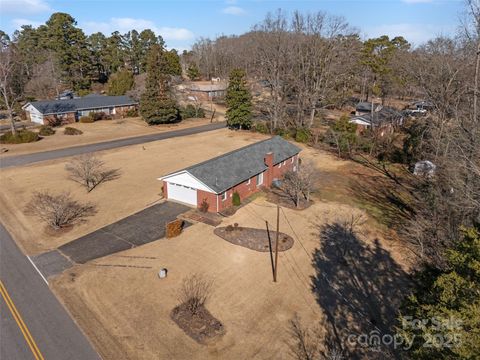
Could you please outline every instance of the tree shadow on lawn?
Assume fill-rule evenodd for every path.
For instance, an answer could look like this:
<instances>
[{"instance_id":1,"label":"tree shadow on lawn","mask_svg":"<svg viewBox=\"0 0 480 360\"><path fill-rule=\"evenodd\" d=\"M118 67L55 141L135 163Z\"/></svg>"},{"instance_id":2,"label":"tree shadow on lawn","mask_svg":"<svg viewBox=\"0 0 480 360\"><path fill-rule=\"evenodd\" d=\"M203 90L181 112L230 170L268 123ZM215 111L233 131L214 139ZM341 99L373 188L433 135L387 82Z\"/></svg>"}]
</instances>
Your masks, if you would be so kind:
<instances>
[{"instance_id":1,"label":"tree shadow on lawn","mask_svg":"<svg viewBox=\"0 0 480 360\"><path fill-rule=\"evenodd\" d=\"M409 281L408 276L392 258L389 252L382 248L377 238L371 246L366 244L349 228L338 222L319 227L320 247L314 250L312 262L317 274L311 277L311 288L315 295L318 303L326 315L326 325L325 350L340 350L346 359L383 359L397 358L393 348L381 344L377 347L363 347L356 341L349 341L349 336L370 335L372 331L376 331L378 335L392 334L397 310L408 288Z\"/></svg>"},{"instance_id":2,"label":"tree shadow on lawn","mask_svg":"<svg viewBox=\"0 0 480 360\"><path fill-rule=\"evenodd\" d=\"M355 178L350 179L349 184L350 190L355 201L380 223L392 228L397 228L407 220L415 215L414 206L415 201L407 191L403 188L394 184L382 175L368 175L359 173L355 173Z\"/></svg>"}]
</instances>

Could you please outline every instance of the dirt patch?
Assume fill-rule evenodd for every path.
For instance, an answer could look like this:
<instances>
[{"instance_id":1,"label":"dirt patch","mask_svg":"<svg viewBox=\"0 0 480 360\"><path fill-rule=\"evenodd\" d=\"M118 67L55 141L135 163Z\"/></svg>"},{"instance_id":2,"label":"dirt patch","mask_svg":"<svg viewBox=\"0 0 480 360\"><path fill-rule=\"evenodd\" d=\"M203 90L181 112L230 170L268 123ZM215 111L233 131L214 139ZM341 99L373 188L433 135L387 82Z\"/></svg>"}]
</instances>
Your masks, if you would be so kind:
<instances>
[{"instance_id":1,"label":"dirt patch","mask_svg":"<svg viewBox=\"0 0 480 360\"><path fill-rule=\"evenodd\" d=\"M307 201L301 198L297 207L289 196L281 189L277 188L273 188L270 190L265 190L267 197L267 201L280 206L289 208L295 210L303 210L309 207L313 204L313 200Z\"/></svg>"},{"instance_id":2,"label":"dirt patch","mask_svg":"<svg viewBox=\"0 0 480 360\"><path fill-rule=\"evenodd\" d=\"M202 305L195 314L192 314L183 303L173 309L170 316L173 321L189 336L200 344L206 344L212 342L215 338L219 338L225 334L225 330L223 324L218 320Z\"/></svg>"},{"instance_id":3,"label":"dirt patch","mask_svg":"<svg viewBox=\"0 0 480 360\"><path fill-rule=\"evenodd\" d=\"M214 230L214 234L233 244L245 247L249 249L261 252L266 252L271 251L273 245L275 247L276 232L253 228L229 226L217 228ZM294 242L293 238L286 234L279 232L279 240L278 251L285 251L289 249L293 246Z\"/></svg>"}]
</instances>

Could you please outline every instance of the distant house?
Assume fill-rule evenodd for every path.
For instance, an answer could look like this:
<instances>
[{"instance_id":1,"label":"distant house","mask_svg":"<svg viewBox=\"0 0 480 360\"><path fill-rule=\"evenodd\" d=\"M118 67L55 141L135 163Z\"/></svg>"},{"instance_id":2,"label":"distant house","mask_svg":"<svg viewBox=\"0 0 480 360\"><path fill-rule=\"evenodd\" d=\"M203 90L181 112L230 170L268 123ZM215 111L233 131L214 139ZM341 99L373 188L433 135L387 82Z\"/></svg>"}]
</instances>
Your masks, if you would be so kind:
<instances>
[{"instance_id":1,"label":"distant house","mask_svg":"<svg viewBox=\"0 0 480 360\"><path fill-rule=\"evenodd\" d=\"M237 191L242 200L264 187L271 187L273 181L282 177L287 170L296 171L298 167L298 160L299 148L278 136L272 138L247 146L159 178L163 183L163 194L166 199L177 201L199 208L204 200L209 204L208 211L213 212L220 212L232 206L233 193Z\"/></svg>"},{"instance_id":2,"label":"distant house","mask_svg":"<svg viewBox=\"0 0 480 360\"><path fill-rule=\"evenodd\" d=\"M119 116L124 116L127 111L136 108L139 103L127 96L113 96L92 95L84 97L60 100L51 100L30 102L22 106L31 122L48 125L62 123L62 124L75 122L82 116L88 115L92 112L103 112L108 115Z\"/></svg>"},{"instance_id":3,"label":"distant house","mask_svg":"<svg viewBox=\"0 0 480 360\"><path fill-rule=\"evenodd\" d=\"M357 116L359 116L373 112L372 111L372 103L370 102L360 102L356 105L355 114ZM375 111L379 105L377 104L373 104L374 110Z\"/></svg>"},{"instance_id":4,"label":"distant house","mask_svg":"<svg viewBox=\"0 0 480 360\"><path fill-rule=\"evenodd\" d=\"M226 83L221 83L215 82L217 83L203 84L198 84L200 83L192 84L187 86L187 90L191 96L195 96L199 101L208 101L213 100L218 98L222 98L226 95L227 85Z\"/></svg>"},{"instance_id":5,"label":"distant house","mask_svg":"<svg viewBox=\"0 0 480 360\"><path fill-rule=\"evenodd\" d=\"M364 129L373 128L380 130L380 135L382 136L393 131L395 127L403 125L404 117L402 113L393 108L389 107L384 107L380 105L375 108L373 112L366 113L361 115L354 116L350 119L350 123L356 124L359 132L363 131Z\"/></svg>"}]
</instances>

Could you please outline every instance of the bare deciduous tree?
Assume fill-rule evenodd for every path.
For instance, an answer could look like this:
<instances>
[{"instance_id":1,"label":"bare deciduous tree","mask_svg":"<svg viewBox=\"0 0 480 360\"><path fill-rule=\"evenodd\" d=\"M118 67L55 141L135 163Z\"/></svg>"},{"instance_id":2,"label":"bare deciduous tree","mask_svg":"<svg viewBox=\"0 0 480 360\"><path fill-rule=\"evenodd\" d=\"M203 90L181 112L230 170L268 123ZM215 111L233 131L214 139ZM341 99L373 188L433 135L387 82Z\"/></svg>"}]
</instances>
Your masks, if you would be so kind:
<instances>
[{"instance_id":1,"label":"bare deciduous tree","mask_svg":"<svg viewBox=\"0 0 480 360\"><path fill-rule=\"evenodd\" d=\"M85 154L74 158L65 167L69 173L72 180L81 184L86 187L87 191L90 192L97 186L103 182L113 180L119 177L120 173L119 169L106 169L102 160L92 154Z\"/></svg>"},{"instance_id":2,"label":"bare deciduous tree","mask_svg":"<svg viewBox=\"0 0 480 360\"><path fill-rule=\"evenodd\" d=\"M17 52L14 44L12 44L6 37L6 41L2 40L0 51L0 94L2 97L2 101L7 109L10 120L11 131L14 136L16 134L16 130L14 116L14 109L23 95L23 91L26 80L24 69L20 56Z\"/></svg>"},{"instance_id":3,"label":"bare deciduous tree","mask_svg":"<svg viewBox=\"0 0 480 360\"><path fill-rule=\"evenodd\" d=\"M54 229L59 229L76 223L82 220L86 217L94 215L96 213L95 206L89 203L85 204L82 204L73 199L69 193L63 193L56 195L46 192L36 192L33 196L26 209L27 213L38 216L42 220Z\"/></svg>"},{"instance_id":4,"label":"bare deciduous tree","mask_svg":"<svg viewBox=\"0 0 480 360\"><path fill-rule=\"evenodd\" d=\"M313 164L305 161L298 165L297 171L288 171L284 174L282 188L297 208L299 207L302 199L307 202L309 202L311 193L314 189L316 178L316 172Z\"/></svg>"},{"instance_id":5,"label":"bare deciduous tree","mask_svg":"<svg viewBox=\"0 0 480 360\"><path fill-rule=\"evenodd\" d=\"M178 298L181 304L183 304L186 308L191 314L196 314L200 308L204 306L206 302L212 293L213 281L202 274L196 273L188 277L184 278L182 285L179 291Z\"/></svg>"}]
</instances>

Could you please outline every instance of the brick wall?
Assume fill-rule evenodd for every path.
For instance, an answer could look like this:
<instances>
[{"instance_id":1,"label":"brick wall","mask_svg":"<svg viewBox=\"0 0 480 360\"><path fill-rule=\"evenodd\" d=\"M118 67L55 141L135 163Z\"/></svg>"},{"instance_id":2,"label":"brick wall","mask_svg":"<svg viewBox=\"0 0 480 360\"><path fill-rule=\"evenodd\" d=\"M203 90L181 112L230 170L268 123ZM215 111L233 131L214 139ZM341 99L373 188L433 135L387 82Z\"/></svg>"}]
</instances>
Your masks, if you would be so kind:
<instances>
[{"instance_id":1,"label":"brick wall","mask_svg":"<svg viewBox=\"0 0 480 360\"><path fill-rule=\"evenodd\" d=\"M222 194L217 195L213 193L201 190L197 190L197 207L200 207L205 198L209 205L208 212L220 212L232 206L233 196L234 192L238 192L242 201L251 195L259 191L263 187L270 187L272 179L280 179L286 171L293 170L298 161L298 155L295 156L286 160L284 165L273 165L273 158L271 163L268 155L267 153L266 160L267 165L271 164L271 170L267 169L264 173L263 183L259 186L257 186L257 177L256 175L245 181L231 188L226 191L226 199L222 201ZM168 198L166 181L163 181L163 190L162 190L164 198Z\"/></svg>"},{"instance_id":2,"label":"brick wall","mask_svg":"<svg viewBox=\"0 0 480 360\"><path fill-rule=\"evenodd\" d=\"M75 112L71 112L69 113L54 115L46 115L43 117L43 121L44 125L56 126L74 123L76 121Z\"/></svg>"}]
</instances>

